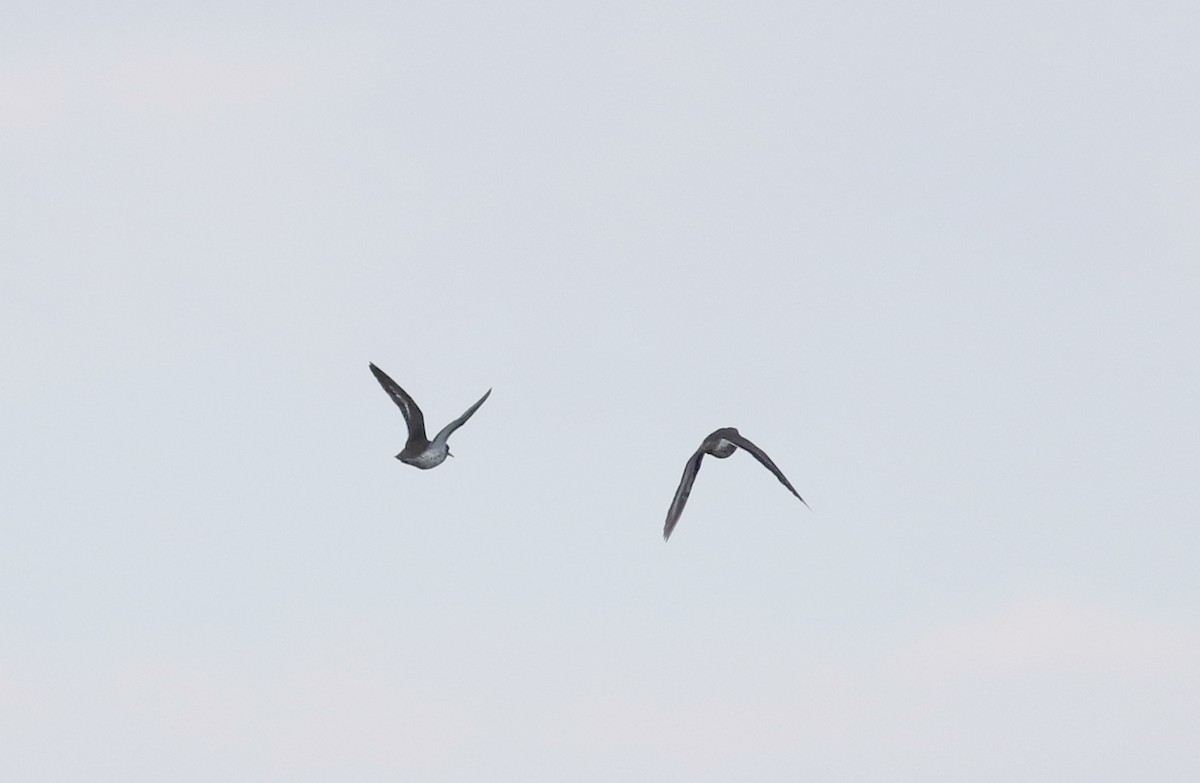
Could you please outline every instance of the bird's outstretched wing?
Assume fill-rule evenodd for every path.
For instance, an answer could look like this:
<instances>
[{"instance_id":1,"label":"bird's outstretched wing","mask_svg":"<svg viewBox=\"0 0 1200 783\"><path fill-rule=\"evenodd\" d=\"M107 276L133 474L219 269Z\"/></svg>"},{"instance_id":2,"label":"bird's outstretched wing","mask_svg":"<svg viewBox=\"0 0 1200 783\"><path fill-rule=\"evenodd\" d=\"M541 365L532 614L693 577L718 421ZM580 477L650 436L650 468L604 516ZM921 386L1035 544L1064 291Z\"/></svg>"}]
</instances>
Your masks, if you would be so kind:
<instances>
[{"instance_id":1,"label":"bird's outstretched wing","mask_svg":"<svg viewBox=\"0 0 1200 783\"><path fill-rule=\"evenodd\" d=\"M451 434L465 423L488 398L492 390L490 388L484 395L465 412L459 417L448 424L438 433L433 442L436 443L446 443Z\"/></svg>"},{"instance_id":2,"label":"bird's outstretched wing","mask_svg":"<svg viewBox=\"0 0 1200 783\"><path fill-rule=\"evenodd\" d=\"M703 444L688 460L668 511L663 533L664 542L668 540L677 523L686 503L705 453L705 448Z\"/></svg>"},{"instance_id":3,"label":"bird's outstretched wing","mask_svg":"<svg viewBox=\"0 0 1200 783\"><path fill-rule=\"evenodd\" d=\"M802 503L807 504L776 465L772 461L765 452L743 436L735 431L723 433L723 437L754 456L761 464L772 472L780 482L792 492Z\"/></svg>"},{"instance_id":4,"label":"bird's outstretched wing","mask_svg":"<svg viewBox=\"0 0 1200 783\"><path fill-rule=\"evenodd\" d=\"M419 441L425 441L426 437L423 414L413 399L392 379L371 362L370 368L379 383L400 409L406 421L409 430L408 442Z\"/></svg>"}]
</instances>

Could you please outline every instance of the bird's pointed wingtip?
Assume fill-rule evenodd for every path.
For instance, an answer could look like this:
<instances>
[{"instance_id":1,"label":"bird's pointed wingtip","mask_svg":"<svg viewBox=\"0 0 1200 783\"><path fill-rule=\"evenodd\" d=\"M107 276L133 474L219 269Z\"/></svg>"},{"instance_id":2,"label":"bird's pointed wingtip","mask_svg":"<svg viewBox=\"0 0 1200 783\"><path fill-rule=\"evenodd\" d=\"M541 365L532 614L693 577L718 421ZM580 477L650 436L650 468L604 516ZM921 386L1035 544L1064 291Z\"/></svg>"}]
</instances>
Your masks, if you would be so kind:
<instances>
[{"instance_id":1,"label":"bird's pointed wingtip","mask_svg":"<svg viewBox=\"0 0 1200 783\"><path fill-rule=\"evenodd\" d=\"M663 538L664 542L667 542L672 534L674 529L676 520L674 522L670 521L664 525L663 534Z\"/></svg>"}]
</instances>

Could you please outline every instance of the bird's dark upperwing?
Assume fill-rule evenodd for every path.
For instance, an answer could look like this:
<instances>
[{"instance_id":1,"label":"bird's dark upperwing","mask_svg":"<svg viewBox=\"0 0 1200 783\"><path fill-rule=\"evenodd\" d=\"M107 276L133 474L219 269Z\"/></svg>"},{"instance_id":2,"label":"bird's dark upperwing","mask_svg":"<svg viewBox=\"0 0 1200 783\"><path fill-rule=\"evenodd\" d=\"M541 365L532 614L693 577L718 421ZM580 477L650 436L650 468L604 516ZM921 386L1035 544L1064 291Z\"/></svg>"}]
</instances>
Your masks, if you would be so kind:
<instances>
[{"instance_id":1,"label":"bird's dark upperwing","mask_svg":"<svg viewBox=\"0 0 1200 783\"><path fill-rule=\"evenodd\" d=\"M492 390L490 388L483 396L464 413L459 417L445 426L435 437L434 442L438 442L445 443L453 432L463 425L489 397Z\"/></svg>"},{"instance_id":2,"label":"bird's dark upperwing","mask_svg":"<svg viewBox=\"0 0 1200 783\"><path fill-rule=\"evenodd\" d=\"M705 454L705 447L703 444L691 457L687 463L667 514L663 533L664 541L668 540L677 523L686 503L700 466L702 460Z\"/></svg>"},{"instance_id":3,"label":"bird's dark upperwing","mask_svg":"<svg viewBox=\"0 0 1200 783\"><path fill-rule=\"evenodd\" d=\"M722 436L754 456L762 465L770 470L782 484L790 490L802 503L807 504L772 460L758 447L739 433L730 432L722 434Z\"/></svg>"},{"instance_id":4,"label":"bird's dark upperwing","mask_svg":"<svg viewBox=\"0 0 1200 783\"><path fill-rule=\"evenodd\" d=\"M400 409L406 421L408 428L408 443L415 441L426 441L426 436L423 415L420 409L412 398L392 379L371 362L370 368L379 383Z\"/></svg>"}]
</instances>

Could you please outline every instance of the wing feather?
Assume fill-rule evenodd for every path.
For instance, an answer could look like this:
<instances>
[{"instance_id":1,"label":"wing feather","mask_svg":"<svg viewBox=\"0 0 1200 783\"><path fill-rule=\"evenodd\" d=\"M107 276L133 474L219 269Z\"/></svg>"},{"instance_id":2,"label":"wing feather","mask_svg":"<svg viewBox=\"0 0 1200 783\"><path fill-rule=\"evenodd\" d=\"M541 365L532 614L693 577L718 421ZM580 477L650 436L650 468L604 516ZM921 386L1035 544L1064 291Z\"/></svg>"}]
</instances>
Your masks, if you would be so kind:
<instances>
[{"instance_id":1,"label":"wing feather","mask_svg":"<svg viewBox=\"0 0 1200 783\"><path fill-rule=\"evenodd\" d=\"M409 394L402 389L397 383L384 372L372 363L370 363L370 369L382 387L400 409L406 421L409 430L408 443L426 440L423 414L418 406Z\"/></svg>"},{"instance_id":2,"label":"wing feather","mask_svg":"<svg viewBox=\"0 0 1200 783\"><path fill-rule=\"evenodd\" d=\"M451 434L465 423L487 399L493 389L489 389L480 399L469 408L462 415L445 426L436 436L433 443L446 443Z\"/></svg>"},{"instance_id":3,"label":"wing feather","mask_svg":"<svg viewBox=\"0 0 1200 783\"><path fill-rule=\"evenodd\" d=\"M766 453L735 430L732 430L721 435L726 439L753 455L762 465L771 471L782 484L786 487L804 504L808 505L798 493L781 471L769 457Z\"/></svg>"},{"instance_id":4,"label":"wing feather","mask_svg":"<svg viewBox=\"0 0 1200 783\"><path fill-rule=\"evenodd\" d=\"M705 447L703 444L689 459L686 465L668 511L663 533L664 542L668 540L674 529L685 506L705 452Z\"/></svg>"}]
</instances>

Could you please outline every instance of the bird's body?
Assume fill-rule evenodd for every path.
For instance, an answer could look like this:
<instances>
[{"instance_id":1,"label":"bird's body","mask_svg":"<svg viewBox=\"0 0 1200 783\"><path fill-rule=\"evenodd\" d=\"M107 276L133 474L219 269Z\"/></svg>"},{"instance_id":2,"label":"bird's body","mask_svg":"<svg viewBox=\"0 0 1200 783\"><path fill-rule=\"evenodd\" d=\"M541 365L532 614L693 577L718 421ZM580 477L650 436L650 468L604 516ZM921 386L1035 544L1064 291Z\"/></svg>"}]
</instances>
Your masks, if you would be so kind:
<instances>
[{"instance_id":1,"label":"bird's body","mask_svg":"<svg viewBox=\"0 0 1200 783\"><path fill-rule=\"evenodd\" d=\"M736 445L732 442L719 437L705 448L705 452L717 458L722 459L729 457L736 451Z\"/></svg>"},{"instance_id":2,"label":"bird's body","mask_svg":"<svg viewBox=\"0 0 1200 783\"><path fill-rule=\"evenodd\" d=\"M703 457L707 454L719 459L729 458L739 447L746 450L775 475L777 479L803 503L807 504L779 469L761 449L740 434L736 428L728 427L716 430L706 437L700 446L688 461L669 509L663 533L664 540L668 540L677 523L689 496Z\"/></svg>"},{"instance_id":3,"label":"bird's body","mask_svg":"<svg viewBox=\"0 0 1200 783\"><path fill-rule=\"evenodd\" d=\"M384 372L371 363L369 367L380 384L400 409L406 421L409 433L405 446L395 459L423 470L429 469L441 464L450 454L448 446L448 437L469 419L490 395L491 388L461 416L448 424L430 441L426 436L423 413L412 398Z\"/></svg>"},{"instance_id":4,"label":"bird's body","mask_svg":"<svg viewBox=\"0 0 1200 783\"><path fill-rule=\"evenodd\" d=\"M405 463L423 470L435 467L443 462L449 455L448 444L441 444L441 448L437 448L434 443L427 443L424 448L414 453L405 453L411 451L407 448L395 457Z\"/></svg>"}]
</instances>

